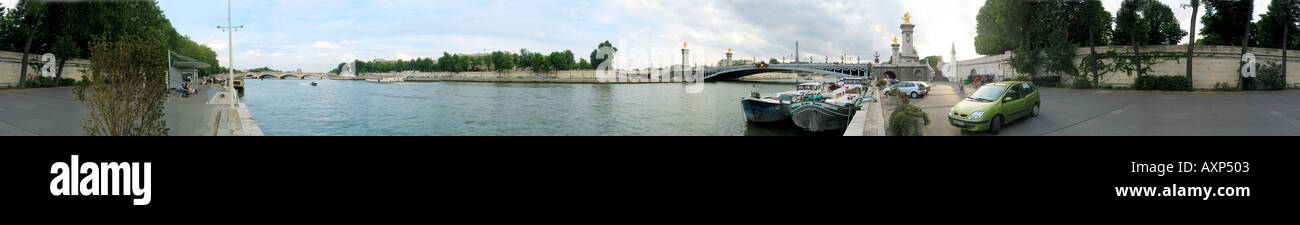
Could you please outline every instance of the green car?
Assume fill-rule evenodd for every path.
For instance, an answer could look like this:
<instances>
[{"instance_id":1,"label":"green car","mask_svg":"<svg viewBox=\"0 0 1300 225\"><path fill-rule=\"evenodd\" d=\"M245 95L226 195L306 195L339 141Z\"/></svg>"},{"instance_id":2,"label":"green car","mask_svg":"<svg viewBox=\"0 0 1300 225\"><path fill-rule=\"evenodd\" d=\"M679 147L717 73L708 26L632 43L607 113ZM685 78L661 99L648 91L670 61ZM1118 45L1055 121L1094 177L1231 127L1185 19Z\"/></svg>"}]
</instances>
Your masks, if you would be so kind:
<instances>
[{"instance_id":1,"label":"green car","mask_svg":"<svg viewBox=\"0 0 1300 225\"><path fill-rule=\"evenodd\" d=\"M964 131L976 132L987 130L994 134L998 134L1004 124L1026 117L1037 117L1040 112L1040 97L1037 87L1030 82L1016 81L1009 81L986 84L968 97L957 104L951 109L949 114L950 124Z\"/></svg>"}]
</instances>

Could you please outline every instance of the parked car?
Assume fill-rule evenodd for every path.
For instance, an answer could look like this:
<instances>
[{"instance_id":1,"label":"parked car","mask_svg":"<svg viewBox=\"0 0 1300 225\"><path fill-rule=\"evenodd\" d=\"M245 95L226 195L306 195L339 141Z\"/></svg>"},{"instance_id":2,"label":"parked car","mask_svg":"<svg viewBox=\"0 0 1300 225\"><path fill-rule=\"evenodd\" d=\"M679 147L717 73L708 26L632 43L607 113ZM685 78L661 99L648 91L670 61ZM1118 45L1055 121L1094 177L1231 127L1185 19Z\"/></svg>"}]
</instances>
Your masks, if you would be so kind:
<instances>
[{"instance_id":1,"label":"parked car","mask_svg":"<svg viewBox=\"0 0 1300 225\"><path fill-rule=\"evenodd\" d=\"M890 87L885 90L887 92L896 92L900 94L908 96L912 98L918 98L926 96L928 94L929 90L928 86L926 86L919 82L900 82Z\"/></svg>"},{"instance_id":2,"label":"parked car","mask_svg":"<svg viewBox=\"0 0 1300 225\"><path fill-rule=\"evenodd\" d=\"M1038 89L1031 82L1017 81L989 83L981 87L967 98L952 107L948 115L950 124L964 131L976 132L986 130L997 135L1005 124L1027 117L1037 117L1040 112L1041 104Z\"/></svg>"}]
</instances>

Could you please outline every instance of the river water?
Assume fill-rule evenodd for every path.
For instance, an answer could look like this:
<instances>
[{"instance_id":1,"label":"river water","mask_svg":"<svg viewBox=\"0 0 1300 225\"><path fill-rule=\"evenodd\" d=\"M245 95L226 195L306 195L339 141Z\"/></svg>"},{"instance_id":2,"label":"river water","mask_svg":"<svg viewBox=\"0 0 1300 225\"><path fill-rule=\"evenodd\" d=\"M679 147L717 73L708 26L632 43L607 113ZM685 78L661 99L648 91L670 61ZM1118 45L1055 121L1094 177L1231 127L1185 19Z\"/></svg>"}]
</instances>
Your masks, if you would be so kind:
<instances>
[{"instance_id":1,"label":"river water","mask_svg":"<svg viewBox=\"0 0 1300 225\"><path fill-rule=\"evenodd\" d=\"M809 134L792 125L752 125L745 121L739 100L754 90L764 94L794 89L793 84L730 82L703 83L703 93L686 94L686 84L676 83L644 84L566 84L532 83L415 82L382 84L359 81L315 80L267 80L247 79L242 99L265 134L275 136L393 136L416 135L451 136L474 135L501 136L600 136L605 135L628 136L652 135L687 136L792 136ZM319 82L318 86L310 86L309 82Z\"/></svg>"}]
</instances>

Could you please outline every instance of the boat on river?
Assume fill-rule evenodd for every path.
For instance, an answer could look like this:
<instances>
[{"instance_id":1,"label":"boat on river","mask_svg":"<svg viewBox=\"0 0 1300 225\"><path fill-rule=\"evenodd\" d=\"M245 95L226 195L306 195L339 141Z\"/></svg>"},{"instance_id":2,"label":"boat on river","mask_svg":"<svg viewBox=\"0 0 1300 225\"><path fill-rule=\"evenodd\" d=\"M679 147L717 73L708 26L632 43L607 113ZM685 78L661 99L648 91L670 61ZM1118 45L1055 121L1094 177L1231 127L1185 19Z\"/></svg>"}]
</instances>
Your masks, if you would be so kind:
<instances>
[{"instance_id":1,"label":"boat on river","mask_svg":"<svg viewBox=\"0 0 1300 225\"><path fill-rule=\"evenodd\" d=\"M855 113L860 109L862 101L866 98L867 87L863 84L867 81L863 78L843 78L837 82L821 84L819 90L805 92L798 96L790 106L791 114L791 120L798 126L809 131L816 132L842 130L847 127Z\"/></svg>"},{"instance_id":2,"label":"boat on river","mask_svg":"<svg viewBox=\"0 0 1300 225\"><path fill-rule=\"evenodd\" d=\"M385 77L383 78L370 78L366 79L367 82L384 83L391 83L402 82L405 80L401 77Z\"/></svg>"},{"instance_id":3,"label":"boat on river","mask_svg":"<svg viewBox=\"0 0 1300 225\"><path fill-rule=\"evenodd\" d=\"M790 106L794 101L796 97L807 91L815 91L820 89L820 83L805 83L797 85L796 90L777 93L768 95L764 95L757 92L752 92L750 96L742 98L741 102L747 121L753 123L767 123L782 122L790 120L791 115Z\"/></svg>"}]
</instances>

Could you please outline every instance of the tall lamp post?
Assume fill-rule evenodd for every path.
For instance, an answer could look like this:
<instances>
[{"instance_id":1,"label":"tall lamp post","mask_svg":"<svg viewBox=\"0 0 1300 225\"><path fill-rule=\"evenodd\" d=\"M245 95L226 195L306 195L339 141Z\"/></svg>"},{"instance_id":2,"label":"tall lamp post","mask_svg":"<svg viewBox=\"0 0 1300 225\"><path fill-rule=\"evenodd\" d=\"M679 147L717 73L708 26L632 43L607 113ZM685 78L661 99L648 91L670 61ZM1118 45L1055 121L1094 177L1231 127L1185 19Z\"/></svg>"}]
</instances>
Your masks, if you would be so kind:
<instances>
[{"instance_id":1,"label":"tall lamp post","mask_svg":"<svg viewBox=\"0 0 1300 225\"><path fill-rule=\"evenodd\" d=\"M234 76L233 63L233 32L243 28L243 25L236 26L232 26L231 17L231 4L230 0L228 0L228 22L227 26L218 26L218 29L228 32L228 40L229 44L228 48L229 64L229 73L228 78L226 81L226 88L233 90L233 80ZM231 107L235 107L235 102L233 99L231 102ZM234 96L230 96L234 99L238 99Z\"/></svg>"}]
</instances>

